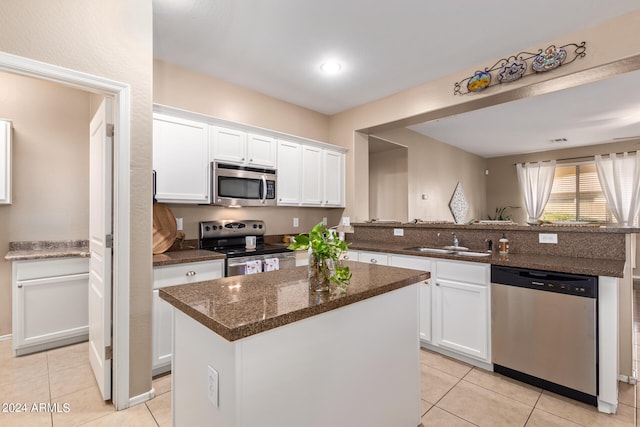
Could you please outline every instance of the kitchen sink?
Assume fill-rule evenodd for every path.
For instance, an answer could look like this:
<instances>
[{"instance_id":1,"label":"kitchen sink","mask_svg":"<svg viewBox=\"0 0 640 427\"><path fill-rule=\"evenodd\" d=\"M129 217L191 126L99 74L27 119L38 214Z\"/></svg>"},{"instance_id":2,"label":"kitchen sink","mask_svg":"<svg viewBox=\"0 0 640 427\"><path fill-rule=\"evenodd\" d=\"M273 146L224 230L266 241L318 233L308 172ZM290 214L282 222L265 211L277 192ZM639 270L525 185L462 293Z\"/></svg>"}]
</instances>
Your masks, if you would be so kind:
<instances>
[{"instance_id":1,"label":"kitchen sink","mask_svg":"<svg viewBox=\"0 0 640 427\"><path fill-rule=\"evenodd\" d=\"M489 256L492 254L488 252L471 252L465 251L463 252L453 252L454 255L457 255L471 257L484 257Z\"/></svg>"},{"instance_id":2,"label":"kitchen sink","mask_svg":"<svg viewBox=\"0 0 640 427\"><path fill-rule=\"evenodd\" d=\"M460 247L456 247L450 246L443 248L421 247L413 247L405 248L405 250L414 251L425 253L447 254L454 255L464 256L469 257L484 257L492 255L487 252L476 252L468 251L468 248Z\"/></svg>"},{"instance_id":3,"label":"kitchen sink","mask_svg":"<svg viewBox=\"0 0 640 427\"><path fill-rule=\"evenodd\" d=\"M444 249L435 248L427 247L412 247L404 249L407 250L416 251L420 252L429 253L434 253L447 254L451 253L451 251Z\"/></svg>"}]
</instances>

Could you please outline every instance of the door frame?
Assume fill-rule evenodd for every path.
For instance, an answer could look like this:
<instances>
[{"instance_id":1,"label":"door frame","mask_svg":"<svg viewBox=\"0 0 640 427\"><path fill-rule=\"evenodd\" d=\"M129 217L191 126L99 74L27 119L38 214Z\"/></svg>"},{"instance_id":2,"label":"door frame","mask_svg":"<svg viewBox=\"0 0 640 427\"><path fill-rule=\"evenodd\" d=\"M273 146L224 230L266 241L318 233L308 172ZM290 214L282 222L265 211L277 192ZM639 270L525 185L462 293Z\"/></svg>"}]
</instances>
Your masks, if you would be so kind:
<instances>
[{"instance_id":1,"label":"door frame","mask_svg":"<svg viewBox=\"0 0 640 427\"><path fill-rule=\"evenodd\" d=\"M125 409L130 406L129 393L129 326L130 264L129 260L130 250L130 128L131 114L130 109L131 89L128 84L70 69L10 54L0 51L0 71L31 77L114 98L114 104L113 179L113 246L114 250L112 262L112 322L113 326L112 333L113 356L112 363L112 402L117 410Z\"/></svg>"}]
</instances>

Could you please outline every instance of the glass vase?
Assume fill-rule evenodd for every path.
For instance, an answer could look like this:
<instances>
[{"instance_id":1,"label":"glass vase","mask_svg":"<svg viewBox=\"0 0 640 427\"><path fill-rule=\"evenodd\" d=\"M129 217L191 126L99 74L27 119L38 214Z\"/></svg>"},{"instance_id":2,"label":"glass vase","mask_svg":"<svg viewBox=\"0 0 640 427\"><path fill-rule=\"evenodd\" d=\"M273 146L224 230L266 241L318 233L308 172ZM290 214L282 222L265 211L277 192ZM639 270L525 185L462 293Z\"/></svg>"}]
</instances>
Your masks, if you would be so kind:
<instances>
[{"instance_id":1,"label":"glass vase","mask_svg":"<svg viewBox=\"0 0 640 427\"><path fill-rule=\"evenodd\" d=\"M330 287L330 280L332 273L332 268L333 262L329 259L325 259L318 257L316 253L309 251L308 274L309 287L310 291L319 292L329 291Z\"/></svg>"}]
</instances>

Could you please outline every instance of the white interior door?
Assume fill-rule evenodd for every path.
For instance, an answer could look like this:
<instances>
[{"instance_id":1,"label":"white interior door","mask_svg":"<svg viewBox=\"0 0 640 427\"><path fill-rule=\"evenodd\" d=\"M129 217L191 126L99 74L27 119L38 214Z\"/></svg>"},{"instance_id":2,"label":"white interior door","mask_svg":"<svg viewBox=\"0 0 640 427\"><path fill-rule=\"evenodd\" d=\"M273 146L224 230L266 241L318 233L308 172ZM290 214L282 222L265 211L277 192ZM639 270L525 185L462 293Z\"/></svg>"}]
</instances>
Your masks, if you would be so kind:
<instances>
[{"instance_id":1,"label":"white interior door","mask_svg":"<svg viewBox=\"0 0 640 427\"><path fill-rule=\"evenodd\" d=\"M90 230L89 247L90 251L89 304L89 357L91 366L104 399L111 399L111 338L112 288L111 284L112 248L112 139L113 132L112 124L112 101L105 99L92 119L90 125Z\"/></svg>"}]
</instances>

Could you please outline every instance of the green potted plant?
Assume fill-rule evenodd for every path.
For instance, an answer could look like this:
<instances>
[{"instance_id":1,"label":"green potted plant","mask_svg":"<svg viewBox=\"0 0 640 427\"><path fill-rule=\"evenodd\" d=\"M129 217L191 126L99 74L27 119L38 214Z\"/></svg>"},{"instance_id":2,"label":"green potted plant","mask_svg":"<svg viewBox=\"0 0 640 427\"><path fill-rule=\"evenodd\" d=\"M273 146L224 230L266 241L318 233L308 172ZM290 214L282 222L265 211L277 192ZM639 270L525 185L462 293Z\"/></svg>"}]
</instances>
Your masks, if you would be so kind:
<instances>
[{"instance_id":1,"label":"green potted plant","mask_svg":"<svg viewBox=\"0 0 640 427\"><path fill-rule=\"evenodd\" d=\"M309 254L308 276L309 280L309 288L313 291L329 291L331 281L341 287L346 286L351 278L351 273L348 267L340 265L340 257L342 253L348 249L347 243L338 239L336 234L327 229L322 223L319 223L308 233L298 235L294 237L294 241L287 247L292 250L308 250Z\"/></svg>"}]
</instances>

